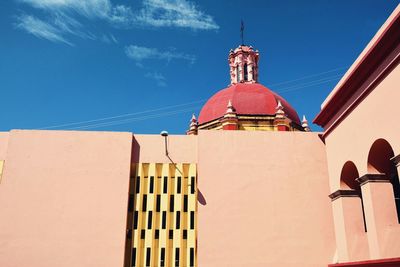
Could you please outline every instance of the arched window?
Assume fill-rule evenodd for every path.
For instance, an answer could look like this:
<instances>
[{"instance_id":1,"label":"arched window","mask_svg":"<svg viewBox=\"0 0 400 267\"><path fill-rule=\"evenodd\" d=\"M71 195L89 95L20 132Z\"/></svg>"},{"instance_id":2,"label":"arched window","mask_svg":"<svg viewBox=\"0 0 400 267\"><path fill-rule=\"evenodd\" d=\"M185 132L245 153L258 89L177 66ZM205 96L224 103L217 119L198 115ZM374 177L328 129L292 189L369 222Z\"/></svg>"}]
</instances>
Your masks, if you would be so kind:
<instances>
[{"instance_id":1,"label":"arched window","mask_svg":"<svg viewBox=\"0 0 400 267\"><path fill-rule=\"evenodd\" d=\"M352 161L347 161L343 166L342 168L340 180L340 189L345 190L355 190L358 194L360 196L361 202L364 227L365 232L367 231L366 224L362 195L360 185L355 179L359 178L359 173L356 166L355 165Z\"/></svg>"},{"instance_id":2,"label":"arched window","mask_svg":"<svg viewBox=\"0 0 400 267\"><path fill-rule=\"evenodd\" d=\"M368 164L367 168L369 173L381 173L385 174L389 178L391 183L393 187L394 196L397 212L398 221L400 224L400 185L399 178L396 166L391 160L392 157L394 157L394 152L392 148L388 142L384 139L378 139L372 145L368 155Z\"/></svg>"},{"instance_id":3,"label":"arched window","mask_svg":"<svg viewBox=\"0 0 400 267\"><path fill-rule=\"evenodd\" d=\"M247 63L245 63L244 66L244 81L248 81L248 70Z\"/></svg>"}]
</instances>

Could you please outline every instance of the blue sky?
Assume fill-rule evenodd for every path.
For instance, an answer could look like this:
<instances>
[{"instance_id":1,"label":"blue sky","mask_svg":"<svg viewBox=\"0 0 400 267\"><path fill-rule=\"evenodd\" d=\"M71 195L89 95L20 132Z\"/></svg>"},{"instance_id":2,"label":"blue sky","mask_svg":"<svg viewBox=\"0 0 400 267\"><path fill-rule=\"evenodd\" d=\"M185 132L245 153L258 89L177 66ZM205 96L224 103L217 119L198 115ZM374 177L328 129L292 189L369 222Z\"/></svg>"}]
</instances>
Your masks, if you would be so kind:
<instances>
[{"instance_id":1,"label":"blue sky","mask_svg":"<svg viewBox=\"0 0 400 267\"><path fill-rule=\"evenodd\" d=\"M246 1L237 0L227 1L204 0L200 1L176 0L9 0L0 2L0 84L1 100L0 132L15 129L59 129L127 131L137 133L157 133L165 129L172 133L185 133L192 113L197 115L206 99L229 84L227 56L230 49L238 46L240 42L240 19L245 21L245 42L260 50L260 82L283 96L295 107L301 117L304 113L310 122L319 111L322 102L340 78L391 13L399 2L394 0L300 1L268 1L264 0Z\"/></svg>"}]
</instances>

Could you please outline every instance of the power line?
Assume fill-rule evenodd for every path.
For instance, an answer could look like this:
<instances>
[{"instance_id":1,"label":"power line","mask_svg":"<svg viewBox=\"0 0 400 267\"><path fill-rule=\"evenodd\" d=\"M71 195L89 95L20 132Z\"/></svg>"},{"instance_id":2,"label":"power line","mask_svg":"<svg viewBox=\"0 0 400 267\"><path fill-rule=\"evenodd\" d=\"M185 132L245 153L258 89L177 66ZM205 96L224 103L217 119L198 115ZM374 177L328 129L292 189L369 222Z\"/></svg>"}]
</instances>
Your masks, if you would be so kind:
<instances>
[{"instance_id":1,"label":"power line","mask_svg":"<svg viewBox=\"0 0 400 267\"><path fill-rule=\"evenodd\" d=\"M117 118L126 117L134 115L149 113L157 111L165 110L170 109L175 107L179 107L198 103L204 102L208 99L201 99L203 100L192 101L194 102L189 102L181 104L172 105L154 109L147 110L131 113L127 113L119 115L107 117L100 118L96 119L77 122L68 123L64 124L49 126L38 128L38 130L50 129L76 125L87 123L102 121L109 120Z\"/></svg>"},{"instance_id":2,"label":"power line","mask_svg":"<svg viewBox=\"0 0 400 267\"><path fill-rule=\"evenodd\" d=\"M157 111L161 111L194 104L203 103L208 99L200 99L202 100L193 101L185 103L173 105L152 109L130 113L120 114L122 115L110 116L96 119L50 126L39 128L37 129L51 129L69 126L77 126L67 128L68 130L97 128L102 127L122 124L130 122L139 121L161 117L169 116L194 110L201 106L178 110L173 110L161 113L144 115L144 116L130 118L124 119L118 119L121 118L128 117L141 114L152 113ZM336 80L338 80L343 74L339 74L330 76L315 80L304 83L299 84L275 90L280 93L284 93L299 90L308 87L318 85ZM312 77L316 77L346 68L347 67L342 67L314 74L305 76L295 79L278 83L271 85L274 86L282 84L286 84L307 79Z\"/></svg>"},{"instance_id":3,"label":"power line","mask_svg":"<svg viewBox=\"0 0 400 267\"><path fill-rule=\"evenodd\" d=\"M190 112L188 111L193 111L201 107L202 106L196 106L189 108L185 109L166 112L158 114L148 115L140 117L136 117L128 119L119 120L101 123L96 124L92 124L84 126L72 127L74 128L68 128L68 130L85 129L97 128L102 127L122 124L130 122L139 121L155 118L169 116L181 113Z\"/></svg>"},{"instance_id":4,"label":"power line","mask_svg":"<svg viewBox=\"0 0 400 267\"><path fill-rule=\"evenodd\" d=\"M335 71L342 70L348 68L348 66L343 66L345 67L341 67L337 68L322 72L315 74L313 74L305 76L295 79L287 81L280 82L268 85L269 86L274 86L291 83L293 82L302 80L314 77L316 77L320 76L324 74L330 73Z\"/></svg>"},{"instance_id":5,"label":"power line","mask_svg":"<svg viewBox=\"0 0 400 267\"><path fill-rule=\"evenodd\" d=\"M280 92L295 91L291 89L299 89L315 85L331 81L340 79L342 77L341 73L340 75L336 75L312 81L305 83L287 87L280 89L277 90L277 92Z\"/></svg>"}]
</instances>

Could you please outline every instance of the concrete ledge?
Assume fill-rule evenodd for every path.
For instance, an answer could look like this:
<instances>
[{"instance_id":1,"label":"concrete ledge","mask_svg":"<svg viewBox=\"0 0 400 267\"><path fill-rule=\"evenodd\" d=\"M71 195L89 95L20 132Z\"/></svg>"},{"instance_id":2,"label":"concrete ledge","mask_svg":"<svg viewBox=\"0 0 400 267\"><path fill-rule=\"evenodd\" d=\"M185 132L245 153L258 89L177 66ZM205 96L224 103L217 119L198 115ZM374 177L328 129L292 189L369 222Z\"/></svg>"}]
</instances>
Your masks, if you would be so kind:
<instances>
[{"instance_id":1,"label":"concrete ledge","mask_svg":"<svg viewBox=\"0 0 400 267\"><path fill-rule=\"evenodd\" d=\"M361 186L367 183L372 182L390 182L390 179L385 175L387 174L367 174L365 175L360 177L355 180L360 183L360 187Z\"/></svg>"},{"instance_id":2,"label":"concrete ledge","mask_svg":"<svg viewBox=\"0 0 400 267\"><path fill-rule=\"evenodd\" d=\"M396 267L400 266L400 258L392 258L388 259L370 260L365 261L361 261L344 263L333 264L329 264L328 267L345 267L350 266L354 267L358 266L363 267Z\"/></svg>"},{"instance_id":3,"label":"concrete ledge","mask_svg":"<svg viewBox=\"0 0 400 267\"><path fill-rule=\"evenodd\" d=\"M329 199L330 197L332 202L333 201L339 198L344 197L359 197L360 195L360 193L358 191L354 190L338 190L329 195Z\"/></svg>"}]
</instances>

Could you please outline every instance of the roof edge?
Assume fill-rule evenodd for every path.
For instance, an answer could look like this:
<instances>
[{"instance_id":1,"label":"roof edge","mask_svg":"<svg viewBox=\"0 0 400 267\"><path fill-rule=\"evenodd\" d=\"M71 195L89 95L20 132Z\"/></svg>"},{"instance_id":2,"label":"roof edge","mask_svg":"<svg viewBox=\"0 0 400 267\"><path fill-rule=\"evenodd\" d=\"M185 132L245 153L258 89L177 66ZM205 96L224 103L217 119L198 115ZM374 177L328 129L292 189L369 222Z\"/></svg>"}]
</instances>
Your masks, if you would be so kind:
<instances>
[{"instance_id":1,"label":"roof edge","mask_svg":"<svg viewBox=\"0 0 400 267\"><path fill-rule=\"evenodd\" d=\"M324 127L348 100L352 96L356 93L362 81L371 74L384 59L390 54L400 38L400 31L397 30L400 28L400 3L378 31L338 83L321 105L321 110L314 119L313 123L317 124Z\"/></svg>"}]
</instances>

